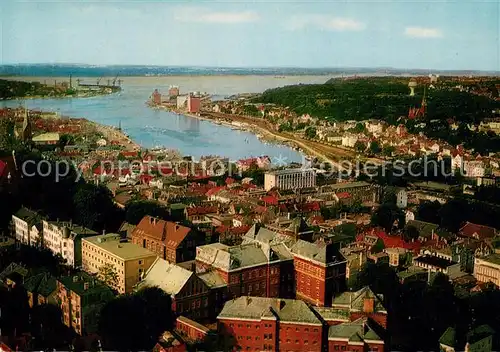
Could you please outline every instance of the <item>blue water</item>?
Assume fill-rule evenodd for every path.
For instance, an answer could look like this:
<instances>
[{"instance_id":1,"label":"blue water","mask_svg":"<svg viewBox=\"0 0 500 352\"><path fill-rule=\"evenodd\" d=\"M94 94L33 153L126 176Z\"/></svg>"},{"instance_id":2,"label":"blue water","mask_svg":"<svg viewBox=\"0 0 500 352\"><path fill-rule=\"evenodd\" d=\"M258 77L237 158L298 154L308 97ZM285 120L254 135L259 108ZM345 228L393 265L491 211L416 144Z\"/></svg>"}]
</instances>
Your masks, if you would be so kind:
<instances>
[{"instance_id":1,"label":"blue water","mask_svg":"<svg viewBox=\"0 0 500 352\"><path fill-rule=\"evenodd\" d=\"M122 92L112 95L88 98L42 99L24 100L29 109L38 109L50 111L57 111L66 116L81 117L107 125L118 126L120 122L123 130L133 139L144 147L148 148L159 146L177 149L185 155L190 155L197 158L203 155L218 155L228 157L232 160L236 160L252 156L268 155L272 158L283 158L288 162L302 162L302 155L288 147L280 145L263 143L252 133L236 130L194 118L149 108L145 103L154 88L151 84L147 84L139 82L124 83ZM0 106L7 107L19 107L19 100L1 101ZM236 91L228 91L224 93L239 93Z\"/></svg>"}]
</instances>

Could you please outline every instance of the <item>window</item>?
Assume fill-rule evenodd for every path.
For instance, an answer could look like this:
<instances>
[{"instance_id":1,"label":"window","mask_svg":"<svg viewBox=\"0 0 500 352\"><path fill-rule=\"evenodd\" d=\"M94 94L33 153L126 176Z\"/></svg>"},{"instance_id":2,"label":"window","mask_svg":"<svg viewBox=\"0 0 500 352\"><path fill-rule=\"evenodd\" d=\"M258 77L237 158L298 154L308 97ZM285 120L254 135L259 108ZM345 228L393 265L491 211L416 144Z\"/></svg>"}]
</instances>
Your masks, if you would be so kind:
<instances>
[{"instance_id":1,"label":"window","mask_svg":"<svg viewBox=\"0 0 500 352\"><path fill-rule=\"evenodd\" d=\"M341 346L341 350L344 350L342 351L346 350L346 346Z\"/></svg>"},{"instance_id":2,"label":"window","mask_svg":"<svg viewBox=\"0 0 500 352\"><path fill-rule=\"evenodd\" d=\"M335 348L333 349L338 351L339 349L339 345L335 345L334 347Z\"/></svg>"},{"instance_id":3,"label":"window","mask_svg":"<svg viewBox=\"0 0 500 352\"><path fill-rule=\"evenodd\" d=\"M308 344L308 340L304 340L304 344L307 345Z\"/></svg>"},{"instance_id":4,"label":"window","mask_svg":"<svg viewBox=\"0 0 500 352\"><path fill-rule=\"evenodd\" d=\"M299 340L295 340L295 343L298 344L299 344Z\"/></svg>"}]
</instances>

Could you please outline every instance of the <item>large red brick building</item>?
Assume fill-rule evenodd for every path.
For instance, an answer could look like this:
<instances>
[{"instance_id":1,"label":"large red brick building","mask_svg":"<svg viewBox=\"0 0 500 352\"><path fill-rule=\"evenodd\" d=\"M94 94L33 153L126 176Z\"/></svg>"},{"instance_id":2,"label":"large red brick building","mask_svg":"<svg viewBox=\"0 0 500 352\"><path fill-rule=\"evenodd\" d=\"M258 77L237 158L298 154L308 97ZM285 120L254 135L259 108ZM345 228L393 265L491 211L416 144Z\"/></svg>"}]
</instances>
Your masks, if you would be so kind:
<instances>
[{"instance_id":1,"label":"large red brick building","mask_svg":"<svg viewBox=\"0 0 500 352\"><path fill-rule=\"evenodd\" d=\"M244 296L228 301L217 318L219 333L226 337L226 346L231 346L232 350L251 351L328 351L383 352L386 318L387 314L381 302L381 296L374 294L368 287L356 292L343 294L338 302L333 301L336 307L313 307L300 300L281 299Z\"/></svg>"},{"instance_id":2,"label":"large red brick building","mask_svg":"<svg viewBox=\"0 0 500 352\"><path fill-rule=\"evenodd\" d=\"M196 247L205 243L205 239L202 234L178 223L163 220L146 215L132 232L132 242L138 245L148 249L154 252L161 258L173 263L178 263L194 259L196 254Z\"/></svg>"},{"instance_id":3,"label":"large red brick building","mask_svg":"<svg viewBox=\"0 0 500 352\"><path fill-rule=\"evenodd\" d=\"M293 256L296 287L296 297L318 306L327 306L331 305L332 299L335 294L345 289L346 271L346 266L347 262L340 252L340 243L313 243L302 240L298 240L290 249Z\"/></svg>"},{"instance_id":4,"label":"large red brick building","mask_svg":"<svg viewBox=\"0 0 500 352\"><path fill-rule=\"evenodd\" d=\"M308 306L305 302L298 300L268 298L243 296L227 302L217 318L219 332L227 337L226 345L233 346L233 350L250 351L296 351L321 352L323 347L323 325L321 321Z\"/></svg>"},{"instance_id":5,"label":"large red brick building","mask_svg":"<svg viewBox=\"0 0 500 352\"><path fill-rule=\"evenodd\" d=\"M224 286L227 298L231 298L246 295L265 297L294 297L293 270L293 258L283 241L277 239L279 235L264 228L253 226L244 237L243 244L236 246L229 246L219 243L197 247L196 264L196 270L203 278L209 276L205 273L212 272L207 280L214 283L209 286Z\"/></svg>"}]
</instances>

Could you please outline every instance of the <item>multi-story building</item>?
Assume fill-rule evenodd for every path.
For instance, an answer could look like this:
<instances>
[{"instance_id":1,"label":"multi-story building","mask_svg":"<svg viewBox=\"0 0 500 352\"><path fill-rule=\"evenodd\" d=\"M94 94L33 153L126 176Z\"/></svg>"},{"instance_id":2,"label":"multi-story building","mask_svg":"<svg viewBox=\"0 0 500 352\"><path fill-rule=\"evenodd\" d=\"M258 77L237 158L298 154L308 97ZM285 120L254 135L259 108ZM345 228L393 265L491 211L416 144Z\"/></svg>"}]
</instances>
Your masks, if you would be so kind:
<instances>
[{"instance_id":1,"label":"multi-story building","mask_svg":"<svg viewBox=\"0 0 500 352\"><path fill-rule=\"evenodd\" d=\"M42 224L43 218L37 213L28 209L23 207L24 208L19 209L16 213L12 215L12 220L14 231L15 239L20 242L27 245L35 246L41 244Z\"/></svg>"},{"instance_id":2,"label":"multi-story building","mask_svg":"<svg viewBox=\"0 0 500 352\"><path fill-rule=\"evenodd\" d=\"M81 265L81 242L82 238L97 235L96 232L81 226L72 224L72 222L57 222L43 220L43 247L47 248L55 255L59 255L69 266L78 267Z\"/></svg>"},{"instance_id":3,"label":"multi-story building","mask_svg":"<svg viewBox=\"0 0 500 352\"><path fill-rule=\"evenodd\" d=\"M472 329L465 334L461 334L453 327L449 327L441 336L439 340L440 351L446 352L467 351L489 352L493 351L493 339L495 332L489 325L483 324Z\"/></svg>"},{"instance_id":4,"label":"multi-story building","mask_svg":"<svg viewBox=\"0 0 500 352\"><path fill-rule=\"evenodd\" d=\"M174 85L171 85L169 88L168 93L169 97L174 98L176 98L179 94L179 87Z\"/></svg>"},{"instance_id":5,"label":"multi-story building","mask_svg":"<svg viewBox=\"0 0 500 352\"><path fill-rule=\"evenodd\" d=\"M318 306L330 306L334 294L342 291L345 287L347 261L340 252L340 243L317 244L308 242L303 240L298 240L290 249L293 255L295 272L296 292L297 297Z\"/></svg>"},{"instance_id":6,"label":"multi-story building","mask_svg":"<svg viewBox=\"0 0 500 352\"><path fill-rule=\"evenodd\" d=\"M82 266L85 271L89 273L96 273L100 275L100 279L120 293L127 293L132 292L134 287L143 277L145 273L156 260L157 255L149 250L122 238L119 234L109 234L87 237L82 240ZM111 273L102 268L106 266L113 272L114 277L110 277Z\"/></svg>"},{"instance_id":7,"label":"multi-story building","mask_svg":"<svg viewBox=\"0 0 500 352\"><path fill-rule=\"evenodd\" d=\"M196 269L199 274L210 270L215 272L225 284L228 297L238 297L244 295L267 297L293 297L294 292L293 277L293 258L287 246L294 240L288 236L284 236L264 228L254 226L245 234L242 245L236 246L229 246L219 243L198 247L196 259Z\"/></svg>"},{"instance_id":8,"label":"multi-story building","mask_svg":"<svg viewBox=\"0 0 500 352\"><path fill-rule=\"evenodd\" d=\"M50 273L46 272L42 272L37 274L36 274L29 277L24 280L23 286L26 290L28 298L28 303L30 307L46 304L57 304L57 290L56 279Z\"/></svg>"},{"instance_id":9,"label":"multi-story building","mask_svg":"<svg viewBox=\"0 0 500 352\"><path fill-rule=\"evenodd\" d=\"M57 279L57 299L63 315L63 323L67 326L74 329L77 334L82 335L97 332L98 324L98 314L106 302L114 298L114 294L110 288L86 273L80 273L77 275L65 277Z\"/></svg>"},{"instance_id":10,"label":"multi-story building","mask_svg":"<svg viewBox=\"0 0 500 352\"><path fill-rule=\"evenodd\" d=\"M177 315L182 315L196 319L205 319L209 317L209 311L214 309L209 309L209 289L203 280L202 280L194 273L182 267L168 262L162 259L158 258L146 273L144 278L137 286L138 288L149 287L158 287L171 296L172 300L172 310Z\"/></svg>"},{"instance_id":11,"label":"multi-story building","mask_svg":"<svg viewBox=\"0 0 500 352\"><path fill-rule=\"evenodd\" d=\"M161 93L160 93L156 88L152 94L151 98L151 102L155 105L161 105L162 99Z\"/></svg>"},{"instance_id":12,"label":"multi-story building","mask_svg":"<svg viewBox=\"0 0 500 352\"><path fill-rule=\"evenodd\" d=\"M178 334L185 340L187 340L191 343L204 342L208 336L211 332L209 328L194 321L184 316L177 317L175 329Z\"/></svg>"},{"instance_id":13,"label":"multi-story building","mask_svg":"<svg viewBox=\"0 0 500 352\"><path fill-rule=\"evenodd\" d=\"M190 228L173 222L163 220L150 216L145 216L132 232L132 242L155 253L161 258L173 263L178 263L195 259L196 253L196 247L205 243L205 236L201 233Z\"/></svg>"},{"instance_id":14,"label":"multi-story building","mask_svg":"<svg viewBox=\"0 0 500 352\"><path fill-rule=\"evenodd\" d=\"M333 299L332 306L331 308L323 308L323 310L318 310L320 314L329 325L336 325L344 322L344 320L336 321L334 317L333 321L327 317L331 316L333 312L343 312L347 314L350 322L353 322L360 318L369 318L383 328L387 328L387 311L383 302L383 294L376 294L368 287L364 287L356 292L344 292ZM344 317L344 314L339 315Z\"/></svg>"},{"instance_id":15,"label":"multi-story building","mask_svg":"<svg viewBox=\"0 0 500 352\"><path fill-rule=\"evenodd\" d=\"M328 351L342 351L363 352L367 351L374 352L384 352L384 339L377 334L372 322L366 318L360 318L355 321L338 325L330 326L328 330Z\"/></svg>"},{"instance_id":16,"label":"multi-story building","mask_svg":"<svg viewBox=\"0 0 500 352\"><path fill-rule=\"evenodd\" d=\"M475 258L473 275L478 281L488 283L486 282L491 282L500 288L500 255L495 253L483 258Z\"/></svg>"},{"instance_id":17,"label":"multi-story building","mask_svg":"<svg viewBox=\"0 0 500 352\"><path fill-rule=\"evenodd\" d=\"M188 97L187 102L187 111L190 113L197 113L200 111L201 103L201 98L199 97L193 96L191 93Z\"/></svg>"},{"instance_id":18,"label":"multi-story building","mask_svg":"<svg viewBox=\"0 0 500 352\"><path fill-rule=\"evenodd\" d=\"M244 296L227 302L217 318L219 333L228 338L227 343L242 351L298 351L319 352L323 350L323 326L322 322L307 305L305 302L298 300L255 297Z\"/></svg>"},{"instance_id":19,"label":"multi-story building","mask_svg":"<svg viewBox=\"0 0 500 352\"><path fill-rule=\"evenodd\" d=\"M281 190L286 190L307 188L311 188L316 187L316 172L312 169L287 169L283 170L276 170L265 173L264 182L264 187L266 191L268 191L274 188L277 188Z\"/></svg>"}]
</instances>

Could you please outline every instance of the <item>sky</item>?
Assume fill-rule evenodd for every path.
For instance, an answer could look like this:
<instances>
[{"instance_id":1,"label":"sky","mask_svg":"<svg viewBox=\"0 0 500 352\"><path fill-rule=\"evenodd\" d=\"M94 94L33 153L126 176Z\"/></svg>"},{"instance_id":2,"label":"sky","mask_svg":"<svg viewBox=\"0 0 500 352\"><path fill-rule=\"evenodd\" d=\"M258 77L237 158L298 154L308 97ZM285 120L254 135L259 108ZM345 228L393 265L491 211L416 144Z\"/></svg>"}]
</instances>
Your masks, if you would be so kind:
<instances>
[{"instance_id":1,"label":"sky","mask_svg":"<svg viewBox=\"0 0 500 352\"><path fill-rule=\"evenodd\" d=\"M464 70L500 70L500 1L441 1L437 0L389 1L293 1L95 1L75 0L29 1L1 0L0 5L0 63L80 63L98 65L118 64L235 67L379 67Z\"/></svg>"}]
</instances>

